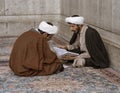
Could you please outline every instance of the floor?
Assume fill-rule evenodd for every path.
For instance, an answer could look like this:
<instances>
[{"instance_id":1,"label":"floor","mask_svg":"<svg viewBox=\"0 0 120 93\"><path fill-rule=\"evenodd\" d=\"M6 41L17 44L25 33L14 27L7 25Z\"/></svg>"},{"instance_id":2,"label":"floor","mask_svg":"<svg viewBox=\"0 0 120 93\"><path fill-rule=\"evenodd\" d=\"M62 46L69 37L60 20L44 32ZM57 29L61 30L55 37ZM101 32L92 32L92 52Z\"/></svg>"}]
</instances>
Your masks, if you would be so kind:
<instances>
[{"instance_id":1,"label":"floor","mask_svg":"<svg viewBox=\"0 0 120 93\"><path fill-rule=\"evenodd\" d=\"M114 78L116 77L111 76L109 69L112 70L109 68L104 70L109 71L106 75L103 70L90 68L91 67L75 68L69 67L67 68L62 72L61 73L48 76L43 76L25 77L21 77L14 75L14 74L10 69L8 65L8 63L4 64L6 63L0 65L0 93L120 93L120 77L116 79L119 79L119 84ZM108 78L107 75L107 74L110 74Z\"/></svg>"},{"instance_id":2,"label":"floor","mask_svg":"<svg viewBox=\"0 0 120 93\"><path fill-rule=\"evenodd\" d=\"M14 75L14 73L10 70L8 62L10 50L11 50L11 46L15 40L16 39L10 38L9 39L3 40L1 40L0 45L1 49L0 51L2 51L4 52L1 52L0 65L0 93L120 93L120 73L119 73L111 68L103 69L94 69L90 67L74 68L71 67L71 66L67 68L62 72L61 73L48 76L43 76L25 77L21 77ZM63 40L59 40L61 39L57 37L58 38L53 38L53 42L58 42L62 44L64 44ZM8 41L7 42L7 43L4 42ZM9 47L8 45L9 43Z\"/></svg>"}]
</instances>

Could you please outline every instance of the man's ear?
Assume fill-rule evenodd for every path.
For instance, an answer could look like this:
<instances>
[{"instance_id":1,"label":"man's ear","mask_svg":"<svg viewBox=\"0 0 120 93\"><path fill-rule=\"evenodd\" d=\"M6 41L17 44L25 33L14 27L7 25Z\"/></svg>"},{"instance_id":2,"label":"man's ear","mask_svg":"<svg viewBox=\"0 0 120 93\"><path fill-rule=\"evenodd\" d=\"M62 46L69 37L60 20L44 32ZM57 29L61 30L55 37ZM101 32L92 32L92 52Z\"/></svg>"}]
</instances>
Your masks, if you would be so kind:
<instances>
[{"instance_id":1,"label":"man's ear","mask_svg":"<svg viewBox=\"0 0 120 93\"><path fill-rule=\"evenodd\" d=\"M46 37L47 37L47 33L43 33L43 36Z\"/></svg>"}]
</instances>

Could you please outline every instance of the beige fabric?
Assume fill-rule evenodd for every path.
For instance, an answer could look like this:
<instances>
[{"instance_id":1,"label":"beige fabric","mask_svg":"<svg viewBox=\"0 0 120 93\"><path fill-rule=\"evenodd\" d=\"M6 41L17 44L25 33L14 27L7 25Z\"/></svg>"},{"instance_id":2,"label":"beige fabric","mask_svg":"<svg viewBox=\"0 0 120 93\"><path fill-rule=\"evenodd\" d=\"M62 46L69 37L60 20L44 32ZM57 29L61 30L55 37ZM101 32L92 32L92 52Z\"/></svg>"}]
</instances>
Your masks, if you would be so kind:
<instances>
[{"instance_id":1,"label":"beige fabric","mask_svg":"<svg viewBox=\"0 0 120 93\"><path fill-rule=\"evenodd\" d=\"M84 25L80 33L80 47L81 51L86 51L80 55L80 57L85 58L90 58L90 55L86 47L85 36L86 31L88 28L88 26Z\"/></svg>"},{"instance_id":2,"label":"beige fabric","mask_svg":"<svg viewBox=\"0 0 120 93\"><path fill-rule=\"evenodd\" d=\"M86 47L85 39L85 35L86 31L88 28L87 24L86 26L85 24L80 32L80 37L78 33L78 36L75 43L73 45L69 45L67 46L68 50L70 50L80 47L81 52L82 51L86 51L85 52L81 54L74 60L73 67L74 67L78 66L77 67L81 66L79 67L84 66L85 62L85 58L90 58L90 55Z\"/></svg>"}]
</instances>

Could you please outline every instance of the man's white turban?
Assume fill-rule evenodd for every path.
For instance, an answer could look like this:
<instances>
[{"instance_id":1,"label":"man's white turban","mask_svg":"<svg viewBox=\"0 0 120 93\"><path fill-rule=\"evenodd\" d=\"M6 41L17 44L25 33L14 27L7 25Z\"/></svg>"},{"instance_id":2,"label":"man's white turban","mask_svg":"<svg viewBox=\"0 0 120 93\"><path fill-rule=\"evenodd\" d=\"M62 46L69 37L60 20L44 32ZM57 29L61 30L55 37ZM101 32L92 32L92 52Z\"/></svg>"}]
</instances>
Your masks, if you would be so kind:
<instances>
[{"instance_id":1,"label":"man's white turban","mask_svg":"<svg viewBox=\"0 0 120 93\"><path fill-rule=\"evenodd\" d=\"M49 34L57 34L58 30L57 26L53 25L53 26L44 21L43 21L39 24L39 28L40 30Z\"/></svg>"},{"instance_id":2,"label":"man's white turban","mask_svg":"<svg viewBox=\"0 0 120 93\"><path fill-rule=\"evenodd\" d=\"M64 20L68 23L74 24L81 25L84 23L84 18L79 16L75 17L68 17Z\"/></svg>"}]
</instances>

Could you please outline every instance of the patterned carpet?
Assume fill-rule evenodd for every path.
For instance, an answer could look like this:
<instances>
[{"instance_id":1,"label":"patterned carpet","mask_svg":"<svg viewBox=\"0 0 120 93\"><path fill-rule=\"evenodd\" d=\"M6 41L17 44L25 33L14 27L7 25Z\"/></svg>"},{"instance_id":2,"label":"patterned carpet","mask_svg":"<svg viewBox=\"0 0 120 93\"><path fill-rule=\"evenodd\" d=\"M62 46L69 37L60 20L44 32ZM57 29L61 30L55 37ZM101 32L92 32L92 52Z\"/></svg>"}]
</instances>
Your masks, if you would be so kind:
<instances>
[{"instance_id":1,"label":"patterned carpet","mask_svg":"<svg viewBox=\"0 0 120 93\"><path fill-rule=\"evenodd\" d=\"M67 68L62 72L61 73L48 76L44 76L26 77L21 77L14 75L12 71L10 69L6 60L3 63L1 60L0 65L0 93L120 93L120 74L111 68L103 69L94 69L89 67L77 68L73 68L71 67ZM63 40L60 40L60 38L53 38L53 40L54 42L51 43L59 42L59 44L64 44L67 42ZM9 55L10 50L9 52L4 52L7 53ZM5 42L4 45L6 44Z\"/></svg>"},{"instance_id":2,"label":"patterned carpet","mask_svg":"<svg viewBox=\"0 0 120 93\"><path fill-rule=\"evenodd\" d=\"M82 68L73 68L71 67L67 68L62 72L61 73L48 76L44 76L26 77L21 77L15 76L11 70L10 69L8 65L9 64L1 64L0 67L0 93L120 93L120 88L119 84L115 82L114 77L108 76L107 78L105 75L103 70L90 68L86 67ZM119 79L120 81L120 76ZM110 75L110 72L109 73Z\"/></svg>"}]
</instances>

